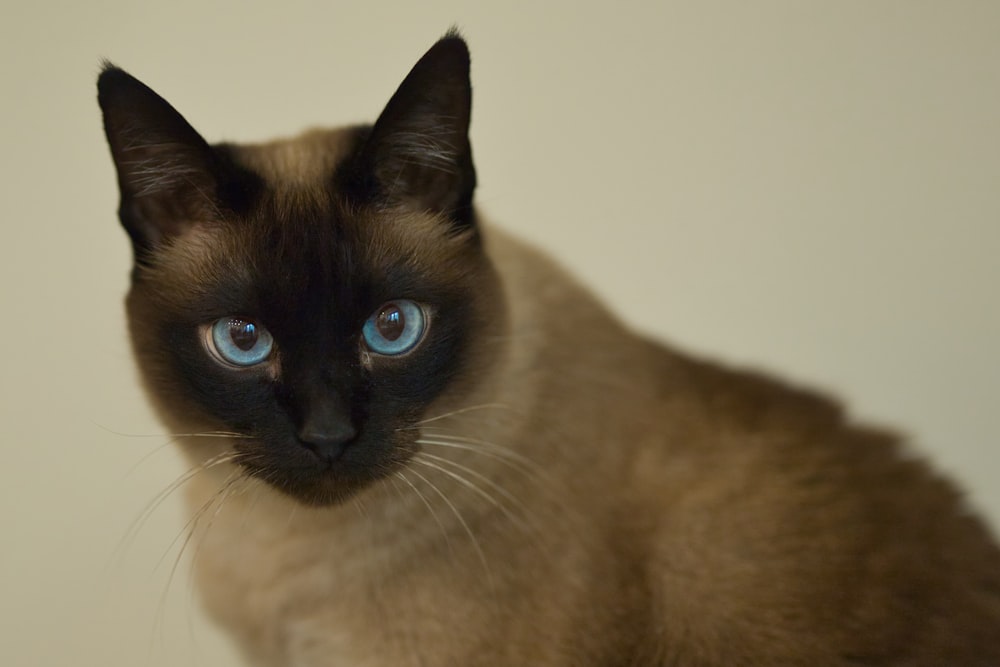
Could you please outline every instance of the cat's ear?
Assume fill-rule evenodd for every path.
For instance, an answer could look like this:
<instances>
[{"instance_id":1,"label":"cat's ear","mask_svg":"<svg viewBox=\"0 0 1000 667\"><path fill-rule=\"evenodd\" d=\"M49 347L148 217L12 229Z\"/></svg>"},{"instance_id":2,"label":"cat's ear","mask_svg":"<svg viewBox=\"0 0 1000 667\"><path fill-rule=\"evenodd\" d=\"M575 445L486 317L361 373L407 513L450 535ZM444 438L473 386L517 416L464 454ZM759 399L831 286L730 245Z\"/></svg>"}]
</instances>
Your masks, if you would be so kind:
<instances>
[{"instance_id":1,"label":"cat's ear","mask_svg":"<svg viewBox=\"0 0 1000 667\"><path fill-rule=\"evenodd\" d=\"M463 39L456 32L451 32L433 46L416 64L392 97L373 127L362 154L362 165L381 195L419 210L442 214L461 226L473 223L472 198L476 180L468 135L471 106L471 87L469 77L469 51Z\"/></svg>"},{"instance_id":2,"label":"cat's ear","mask_svg":"<svg viewBox=\"0 0 1000 667\"><path fill-rule=\"evenodd\" d=\"M98 100L103 113L104 126L117 172L121 195L120 218L132 240L137 261L142 261L150 250L166 239L180 234L195 225L218 216L221 209L217 194L225 179L225 162L170 104L145 85L121 69L106 63L98 81Z\"/></svg>"}]
</instances>

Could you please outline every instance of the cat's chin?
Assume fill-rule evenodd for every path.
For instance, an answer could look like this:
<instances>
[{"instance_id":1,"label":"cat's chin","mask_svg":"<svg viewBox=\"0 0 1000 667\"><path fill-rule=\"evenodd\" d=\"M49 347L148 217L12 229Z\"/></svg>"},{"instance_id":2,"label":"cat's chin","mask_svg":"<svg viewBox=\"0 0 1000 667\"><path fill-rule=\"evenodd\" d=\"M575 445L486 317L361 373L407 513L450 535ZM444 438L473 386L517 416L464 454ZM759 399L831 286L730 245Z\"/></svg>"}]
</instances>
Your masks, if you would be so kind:
<instances>
[{"instance_id":1,"label":"cat's chin","mask_svg":"<svg viewBox=\"0 0 1000 667\"><path fill-rule=\"evenodd\" d=\"M330 469L306 476L299 474L284 476L272 470L268 473L250 468L248 472L285 496L305 505L315 507L325 507L340 504L392 472L381 472L347 473Z\"/></svg>"},{"instance_id":2,"label":"cat's chin","mask_svg":"<svg viewBox=\"0 0 1000 667\"><path fill-rule=\"evenodd\" d=\"M271 456L263 457L258 453L237 457L236 462L251 476L258 479L287 497L305 505L315 507L325 507L341 503L373 484L393 474L404 465L411 455L409 448L394 448L391 455L373 456L354 456L346 455L333 462L319 460L308 452L299 452L294 456L283 457L283 461Z\"/></svg>"},{"instance_id":3,"label":"cat's chin","mask_svg":"<svg viewBox=\"0 0 1000 667\"><path fill-rule=\"evenodd\" d=\"M373 477L367 481L355 480L348 481L337 479L319 480L312 484L290 483L277 482L273 480L266 480L266 483L284 495L298 502L311 507L327 507L341 504L380 478Z\"/></svg>"}]
</instances>

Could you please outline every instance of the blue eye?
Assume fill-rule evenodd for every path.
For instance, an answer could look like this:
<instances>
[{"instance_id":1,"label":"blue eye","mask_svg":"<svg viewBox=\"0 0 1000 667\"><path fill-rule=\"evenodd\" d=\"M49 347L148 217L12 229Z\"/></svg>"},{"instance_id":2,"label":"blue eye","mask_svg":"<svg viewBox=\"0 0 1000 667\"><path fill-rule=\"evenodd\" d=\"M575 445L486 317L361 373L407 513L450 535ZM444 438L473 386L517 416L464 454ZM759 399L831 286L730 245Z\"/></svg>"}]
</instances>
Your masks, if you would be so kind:
<instances>
[{"instance_id":1,"label":"blue eye","mask_svg":"<svg viewBox=\"0 0 1000 667\"><path fill-rule=\"evenodd\" d=\"M383 304L365 323L362 330L363 337L369 349L378 354L392 356L404 354L414 348L420 341L426 328L424 312L419 305L409 300L399 300Z\"/></svg>"},{"instance_id":2,"label":"blue eye","mask_svg":"<svg viewBox=\"0 0 1000 667\"><path fill-rule=\"evenodd\" d=\"M256 365L266 360L270 355L273 345L273 338L265 328L251 320L239 317L225 317L219 319L212 325L210 333L210 346L222 361L238 366L245 367Z\"/></svg>"}]
</instances>

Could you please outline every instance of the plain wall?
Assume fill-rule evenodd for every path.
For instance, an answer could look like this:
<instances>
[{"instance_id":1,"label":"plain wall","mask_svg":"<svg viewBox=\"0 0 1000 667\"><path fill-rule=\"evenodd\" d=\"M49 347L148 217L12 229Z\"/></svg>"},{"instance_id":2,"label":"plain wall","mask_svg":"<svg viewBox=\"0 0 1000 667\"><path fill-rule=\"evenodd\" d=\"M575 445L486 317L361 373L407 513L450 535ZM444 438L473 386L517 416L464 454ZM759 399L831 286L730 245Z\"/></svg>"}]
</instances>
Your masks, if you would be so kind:
<instances>
[{"instance_id":1,"label":"plain wall","mask_svg":"<svg viewBox=\"0 0 1000 667\"><path fill-rule=\"evenodd\" d=\"M914 450L930 456L960 481L995 524L1000 518L1000 353L1000 261L1000 3L894 1L665 3L498 2L228 3L179 0L168 3L82 2L6 3L0 11L0 175L0 343L2 547L0 551L0 665L224 666L237 664L231 648L199 614L184 560L174 570L184 531L179 492L155 501L185 470L141 397L127 347L121 303L130 263L129 247L115 217L117 186L101 129L94 84L101 57L111 58L162 93L210 140L258 140L314 126L373 120L415 60L453 23L463 28L472 48L475 96L472 136L481 184L477 200L492 221L538 242L577 273L633 326L696 352L775 372L838 393L857 416L909 432Z\"/></svg>"}]
</instances>

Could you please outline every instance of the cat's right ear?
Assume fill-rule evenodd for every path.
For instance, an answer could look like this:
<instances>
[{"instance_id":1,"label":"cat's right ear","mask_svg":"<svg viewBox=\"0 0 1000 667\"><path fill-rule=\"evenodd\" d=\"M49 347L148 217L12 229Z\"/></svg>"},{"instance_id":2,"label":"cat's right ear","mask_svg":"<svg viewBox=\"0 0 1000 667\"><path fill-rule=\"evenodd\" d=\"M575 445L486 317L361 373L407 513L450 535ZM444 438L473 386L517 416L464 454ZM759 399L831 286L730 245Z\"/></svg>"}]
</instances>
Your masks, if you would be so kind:
<instances>
[{"instance_id":1,"label":"cat's right ear","mask_svg":"<svg viewBox=\"0 0 1000 667\"><path fill-rule=\"evenodd\" d=\"M136 78L106 62L98 80L98 100L103 113L104 127L117 171L121 197L119 216L132 241L137 262L143 262L154 248L167 239L181 234L195 225L218 217L222 209L219 192L229 181L225 161L170 104Z\"/></svg>"}]
</instances>

